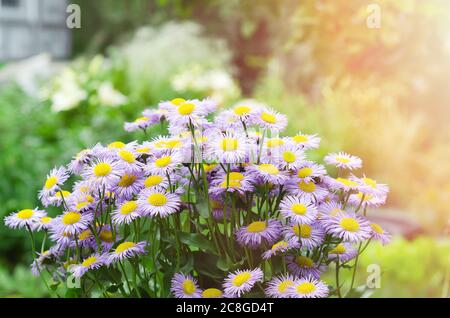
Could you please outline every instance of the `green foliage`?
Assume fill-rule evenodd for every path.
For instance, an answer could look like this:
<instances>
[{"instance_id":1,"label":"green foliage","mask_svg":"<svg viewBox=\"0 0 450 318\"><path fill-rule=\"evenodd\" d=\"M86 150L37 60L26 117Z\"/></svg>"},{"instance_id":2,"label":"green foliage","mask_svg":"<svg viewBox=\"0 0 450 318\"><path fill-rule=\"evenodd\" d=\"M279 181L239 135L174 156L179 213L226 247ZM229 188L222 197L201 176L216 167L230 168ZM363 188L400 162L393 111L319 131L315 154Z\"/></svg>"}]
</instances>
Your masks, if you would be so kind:
<instances>
[{"instance_id":1,"label":"green foliage","mask_svg":"<svg viewBox=\"0 0 450 318\"><path fill-rule=\"evenodd\" d=\"M382 246L378 243L372 243L360 257L358 268L356 285L360 284L364 284L368 274L366 270L369 265L374 264L378 264L381 269L381 288L368 290L363 288L366 285L360 285L360 293L372 291L371 297L448 297L448 289L450 286L450 270L449 266L450 244L448 239L439 240L431 237L420 237L413 241L409 241L399 238L394 239L388 246ZM343 270L344 291L348 286L351 278L352 270ZM334 279L332 274L327 274L325 280L329 283L333 283Z\"/></svg>"},{"instance_id":2,"label":"green foliage","mask_svg":"<svg viewBox=\"0 0 450 318\"><path fill-rule=\"evenodd\" d=\"M4 267L0 266L0 297L43 297L48 295L47 291L39 278L32 275L29 268L22 266L16 266L12 272Z\"/></svg>"}]
</instances>

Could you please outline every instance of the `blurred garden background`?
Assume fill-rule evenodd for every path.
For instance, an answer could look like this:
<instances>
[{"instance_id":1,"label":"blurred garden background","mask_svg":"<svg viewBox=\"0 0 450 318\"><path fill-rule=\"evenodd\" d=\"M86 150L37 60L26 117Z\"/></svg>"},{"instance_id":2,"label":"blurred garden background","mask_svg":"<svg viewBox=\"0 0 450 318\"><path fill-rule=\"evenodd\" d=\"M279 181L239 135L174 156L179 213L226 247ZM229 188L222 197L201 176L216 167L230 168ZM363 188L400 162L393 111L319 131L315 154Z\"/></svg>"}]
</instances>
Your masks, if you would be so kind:
<instances>
[{"instance_id":1,"label":"blurred garden background","mask_svg":"<svg viewBox=\"0 0 450 318\"><path fill-rule=\"evenodd\" d=\"M301 0L190 0L70 1L81 8L81 29L63 29L62 38L50 36L49 45L63 43L61 56L43 49L28 55L26 40L18 58L6 53L7 41L19 42L20 38L5 36L9 16L4 13L31 0L1 0L0 53L0 214L2 218L14 210L38 206L37 193L52 166L64 164L77 152L98 142L131 141L137 137L123 131L123 122L132 120L143 109L154 106L160 101L177 97L192 98L212 96L222 107L253 98L289 115L288 133L318 133L322 139L321 149L311 154L318 161L328 152L343 150L363 158L365 175L389 185L391 190L386 207L373 216L395 235L393 241L387 248L373 244L362 257L360 279L362 285L368 264L381 264L382 287L362 296L383 297L449 297L450 265L450 2L443 0L345 0L339 1ZM38 297L47 296L45 286L29 272L30 254L27 236L7 229L0 221L0 297ZM61 0L63 11L52 11L55 15L60 14L65 25L67 1ZM380 25L373 27L371 19L378 12Z\"/></svg>"}]
</instances>

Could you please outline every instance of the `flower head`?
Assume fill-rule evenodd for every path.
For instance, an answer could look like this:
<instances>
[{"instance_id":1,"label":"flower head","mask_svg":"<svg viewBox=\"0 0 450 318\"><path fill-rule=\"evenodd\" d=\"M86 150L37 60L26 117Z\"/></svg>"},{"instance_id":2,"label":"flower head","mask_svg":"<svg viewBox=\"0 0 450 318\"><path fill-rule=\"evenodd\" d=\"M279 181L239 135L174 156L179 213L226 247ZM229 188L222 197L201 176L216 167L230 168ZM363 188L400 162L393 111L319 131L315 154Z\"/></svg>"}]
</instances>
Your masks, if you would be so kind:
<instances>
[{"instance_id":1,"label":"flower head","mask_svg":"<svg viewBox=\"0 0 450 318\"><path fill-rule=\"evenodd\" d=\"M197 284L197 280L190 275L185 275L180 273L176 273L172 279L171 286L171 291L173 295L177 298L201 298L202 294Z\"/></svg>"},{"instance_id":2,"label":"flower head","mask_svg":"<svg viewBox=\"0 0 450 318\"><path fill-rule=\"evenodd\" d=\"M252 270L238 270L232 273L227 276L223 285L224 287L224 291L227 296L234 297L239 297L243 294L250 291L257 282L262 282L263 278L263 273L260 268L256 268Z\"/></svg>"},{"instance_id":3,"label":"flower head","mask_svg":"<svg viewBox=\"0 0 450 318\"><path fill-rule=\"evenodd\" d=\"M259 247L263 243L273 244L277 240L281 233L281 224L278 220L272 219L267 220L269 221L255 221L246 226L243 227L236 232L236 237L238 242L242 245L247 246L253 248Z\"/></svg>"}]
</instances>

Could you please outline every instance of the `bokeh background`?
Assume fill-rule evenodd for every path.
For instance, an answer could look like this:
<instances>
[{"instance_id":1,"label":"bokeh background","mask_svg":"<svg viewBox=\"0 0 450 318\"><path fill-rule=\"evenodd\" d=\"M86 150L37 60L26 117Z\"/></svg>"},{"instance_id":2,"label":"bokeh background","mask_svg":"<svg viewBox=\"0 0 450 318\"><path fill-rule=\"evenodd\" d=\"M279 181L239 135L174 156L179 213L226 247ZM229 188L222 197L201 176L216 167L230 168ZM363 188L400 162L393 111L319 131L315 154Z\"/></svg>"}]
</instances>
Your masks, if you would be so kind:
<instances>
[{"instance_id":1,"label":"bokeh background","mask_svg":"<svg viewBox=\"0 0 450 318\"><path fill-rule=\"evenodd\" d=\"M380 264L382 273L381 288L362 296L383 297L449 297L450 267L449 211L450 205L450 2L443 0L345 0L339 1L301 0L215 0L211 1L191 0L70 1L81 8L81 29L69 29L66 25L68 0L0 0L0 218L13 211L38 205L37 192L42 186L46 173L55 165L64 164L79 150L99 142L107 143L116 140L130 141L137 137L123 131L123 121L134 119L143 108L154 106L161 100L182 96L188 98L212 96L224 107L245 99L257 99L288 115L290 122L287 133L318 133L322 139L322 147L310 155L319 160L328 152L343 150L363 158L365 175L390 185L391 190L386 207L371 214L394 235L393 242L385 248L374 243L361 259L360 283L364 282L367 264ZM25 235L8 229L0 221L0 297L46 297L45 287L29 272L30 248ZM368 23L374 8L380 12L380 28L371 28Z\"/></svg>"}]
</instances>

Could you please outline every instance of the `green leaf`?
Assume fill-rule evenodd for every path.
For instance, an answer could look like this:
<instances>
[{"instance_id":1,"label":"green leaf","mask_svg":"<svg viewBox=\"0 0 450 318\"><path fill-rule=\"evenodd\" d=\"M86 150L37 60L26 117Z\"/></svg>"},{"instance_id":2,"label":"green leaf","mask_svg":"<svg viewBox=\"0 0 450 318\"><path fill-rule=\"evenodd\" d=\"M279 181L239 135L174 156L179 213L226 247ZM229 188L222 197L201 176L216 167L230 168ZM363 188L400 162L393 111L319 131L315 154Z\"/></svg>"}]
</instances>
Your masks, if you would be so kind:
<instances>
[{"instance_id":1,"label":"green leaf","mask_svg":"<svg viewBox=\"0 0 450 318\"><path fill-rule=\"evenodd\" d=\"M195 247L202 250L216 254L217 254L216 248L212 242L208 240L203 236L199 234L193 233L184 233L184 232L180 234L180 238L181 242L189 246L190 247Z\"/></svg>"},{"instance_id":2,"label":"green leaf","mask_svg":"<svg viewBox=\"0 0 450 318\"><path fill-rule=\"evenodd\" d=\"M198 273L217 280L221 280L225 275L224 271L223 271L216 266L217 262L219 261L219 257L215 255L201 252L194 252L194 266Z\"/></svg>"}]
</instances>

